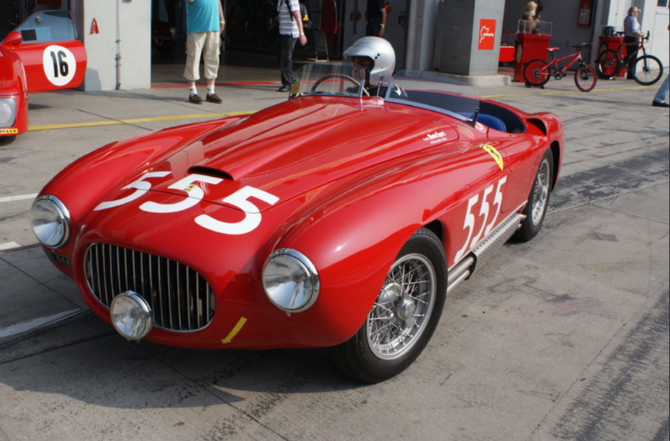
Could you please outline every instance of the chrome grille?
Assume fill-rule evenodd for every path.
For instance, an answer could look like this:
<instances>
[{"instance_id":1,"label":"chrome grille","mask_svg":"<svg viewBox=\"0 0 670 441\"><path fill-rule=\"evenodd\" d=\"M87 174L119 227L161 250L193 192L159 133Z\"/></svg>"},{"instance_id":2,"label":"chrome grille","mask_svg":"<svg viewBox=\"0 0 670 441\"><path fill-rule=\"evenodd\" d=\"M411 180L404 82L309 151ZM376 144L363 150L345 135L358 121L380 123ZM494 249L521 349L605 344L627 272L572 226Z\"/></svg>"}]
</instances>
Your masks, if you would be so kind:
<instances>
[{"instance_id":1,"label":"chrome grille","mask_svg":"<svg viewBox=\"0 0 670 441\"><path fill-rule=\"evenodd\" d=\"M202 276L188 266L172 260L116 246L103 244L93 244L87 249L84 265L85 276L92 293L100 302L109 308L114 297L129 290L136 292L145 299L151 308L154 321L154 326L173 331L190 332L202 329L210 323L214 310L214 305L211 288Z\"/></svg>"}]
</instances>

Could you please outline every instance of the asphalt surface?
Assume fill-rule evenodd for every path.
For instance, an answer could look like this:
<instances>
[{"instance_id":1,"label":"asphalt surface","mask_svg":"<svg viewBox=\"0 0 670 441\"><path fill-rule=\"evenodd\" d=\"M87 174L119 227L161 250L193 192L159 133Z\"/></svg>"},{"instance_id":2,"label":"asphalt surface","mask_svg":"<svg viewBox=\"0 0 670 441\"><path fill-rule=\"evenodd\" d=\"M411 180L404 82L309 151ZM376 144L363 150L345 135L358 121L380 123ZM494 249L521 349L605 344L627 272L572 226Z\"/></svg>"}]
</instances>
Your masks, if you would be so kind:
<instances>
[{"instance_id":1,"label":"asphalt surface","mask_svg":"<svg viewBox=\"0 0 670 441\"><path fill-rule=\"evenodd\" d=\"M497 440L668 441L669 387L669 139L668 110L650 106L657 86L645 88L626 80L601 81L592 93L579 93L571 78L549 82L545 90L527 89L518 83L480 89L480 93L528 111L549 111L558 114L565 124L567 141L563 172L541 234L527 244L507 244L480 270L448 298L442 320L427 349L406 373L378 385L361 385L340 374L321 351L198 351L127 342L87 311L73 283L50 265L30 232L28 213L34 194L67 163L108 142L165 127L263 108L287 98L277 90L275 69L223 66L217 91L225 104L189 105L177 66L154 72L154 89L84 94L81 90L30 95L31 130L11 143L0 142L0 440L317 440Z\"/></svg>"}]
</instances>

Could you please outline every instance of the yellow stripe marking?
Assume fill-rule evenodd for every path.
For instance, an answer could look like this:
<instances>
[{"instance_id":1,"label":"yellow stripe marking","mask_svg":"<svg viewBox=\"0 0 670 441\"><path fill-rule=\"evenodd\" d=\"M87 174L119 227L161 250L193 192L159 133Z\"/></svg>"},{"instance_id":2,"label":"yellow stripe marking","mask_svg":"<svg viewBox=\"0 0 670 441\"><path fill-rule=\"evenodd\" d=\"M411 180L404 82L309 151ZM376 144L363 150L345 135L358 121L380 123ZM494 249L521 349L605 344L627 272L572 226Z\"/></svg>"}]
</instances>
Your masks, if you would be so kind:
<instances>
[{"instance_id":1,"label":"yellow stripe marking","mask_svg":"<svg viewBox=\"0 0 670 441\"><path fill-rule=\"evenodd\" d=\"M578 90L571 90L569 91L550 91L538 93L513 94L509 94L482 96L482 98L489 99L495 98L512 97L534 96L543 95L550 95L573 94L580 94L585 93ZM616 88L604 89L593 89L590 93L602 92L623 91L627 91L647 89L647 87L643 86L639 86L637 87Z\"/></svg>"},{"instance_id":2,"label":"yellow stripe marking","mask_svg":"<svg viewBox=\"0 0 670 441\"><path fill-rule=\"evenodd\" d=\"M225 339L222 339L222 344L229 344L233 339L239 332L248 320L244 317L241 317L237 324L236 325L228 335Z\"/></svg>"},{"instance_id":3,"label":"yellow stripe marking","mask_svg":"<svg viewBox=\"0 0 670 441\"><path fill-rule=\"evenodd\" d=\"M54 130L72 128L80 128L117 125L176 120L222 117L246 115L254 113L256 111L242 111L240 112L208 113L204 114L183 115L133 119L106 121L91 122L54 125L34 126L29 128L28 131L35 131ZM485 99L502 98L532 96L550 95L573 94L579 94L584 93L575 89L570 91L551 91L536 93L508 94L481 96ZM642 85L637 87L614 88L604 89L595 89L590 93L605 92L614 92L648 89Z\"/></svg>"},{"instance_id":4,"label":"yellow stripe marking","mask_svg":"<svg viewBox=\"0 0 670 441\"><path fill-rule=\"evenodd\" d=\"M162 117L144 118L120 120L91 122L83 123L76 123L56 125L34 126L27 129L30 131L36 131L60 129L71 128L77 128L103 126L127 124L131 124L162 121L188 119L222 117L245 115L255 113L252 111L244 111L240 112L235 112L213 113L188 115L168 116Z\"/></svg>"}]
</instances>

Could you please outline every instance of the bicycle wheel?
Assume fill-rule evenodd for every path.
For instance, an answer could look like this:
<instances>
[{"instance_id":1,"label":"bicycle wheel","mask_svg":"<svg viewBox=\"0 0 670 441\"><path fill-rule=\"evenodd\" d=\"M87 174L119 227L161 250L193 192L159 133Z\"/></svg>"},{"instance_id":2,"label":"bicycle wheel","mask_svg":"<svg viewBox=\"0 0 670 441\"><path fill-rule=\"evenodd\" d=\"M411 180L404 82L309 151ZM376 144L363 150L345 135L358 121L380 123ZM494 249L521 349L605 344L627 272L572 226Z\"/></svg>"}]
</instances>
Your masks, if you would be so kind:
<instances>
[{"instance_id":1,"label":"bicycle wheel","mask_svg":"<svg viewBox=\"0 0 670 441\"><path fill-rule=\"evenodd\" d=\"M594 89L596 84L597 80L596 72L594 68L588 65L584 65L579 67L575 73L575 83L578 89L584 92L589 92Z\"/></svg>"},{"instance_id":2,"label":"bicycle wheel","mask_svg":"<svg viewBox=\"0 0 670 441\"><path fill-rule=\"evenodd\" d=\"M618 55L613 49L608 49L601 52L598 57L596 64L597 72L601 78L609 79L613 76L617 75L620 68L620 61Z\"/></svg>"},{"instance_id":3,"label":"bicycle wheel","mask_svg":"<svg viewBox=\"0 0 670 441\"><path fill-rule=\"evenodd\" d=\"M547 62L543 60L539 59L534 59L527 63L525 66L523 73L526 83L532 86L540 87L544 85L549 81L550 77L550 73L547 67Z\"/></svg>"},{"instance_id":4,"label":"bicycle wheel","mask_svg":"<svg viewBox=\"0 0 670 441\"><path fill-rule=\"evenodd\" d=\"M663 66L657 57L650 55L645 55L638 58L635 63L634 80L641 85L647 86L655 84L663 75Z\"/></svg>"}]
</instances>

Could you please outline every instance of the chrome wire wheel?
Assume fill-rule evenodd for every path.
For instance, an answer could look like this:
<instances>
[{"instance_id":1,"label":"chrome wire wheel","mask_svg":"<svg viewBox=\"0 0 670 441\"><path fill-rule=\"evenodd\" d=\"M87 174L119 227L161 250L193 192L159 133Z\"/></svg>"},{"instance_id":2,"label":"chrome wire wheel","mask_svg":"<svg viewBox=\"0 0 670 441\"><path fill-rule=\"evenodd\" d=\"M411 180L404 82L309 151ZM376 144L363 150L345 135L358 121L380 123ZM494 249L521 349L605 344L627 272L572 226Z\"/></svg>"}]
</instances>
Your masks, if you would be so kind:
<instances>
[{"instance_id":1,"label":"chrome wire wheel","mask_svg":"<svg viewBox=\"0 0 670 441\"><path fill-rule=\"evenodd\" d=\"M543 160L540 165L540 167L536 176L536 184L534 187L534 193L532 198L533 202L531 213L531 221L534 225L538 225L543 220L549 197L551 173L549 163L547 160Z\"/></svg>"},{"instance_id":2,"label":"chrome wire wheel","mask_svg":"<svg viewBox=\"0 0 670 441\"><path fill-rule=\"evenodd\" d=\"M366 329L367 340L371 351L376 357L385 360L392 360L402 356L414 346L424 332L426 328L435 304L436 292L436 274L432 263L424 256L420 254L409 254L395 262L388 275L377 299L368 317Z\"/></svg>"}]
</instances>

